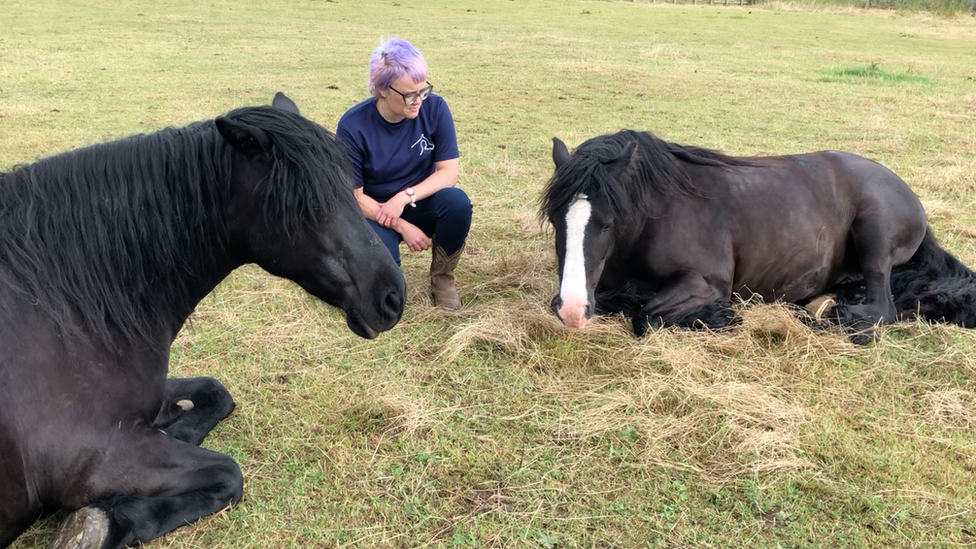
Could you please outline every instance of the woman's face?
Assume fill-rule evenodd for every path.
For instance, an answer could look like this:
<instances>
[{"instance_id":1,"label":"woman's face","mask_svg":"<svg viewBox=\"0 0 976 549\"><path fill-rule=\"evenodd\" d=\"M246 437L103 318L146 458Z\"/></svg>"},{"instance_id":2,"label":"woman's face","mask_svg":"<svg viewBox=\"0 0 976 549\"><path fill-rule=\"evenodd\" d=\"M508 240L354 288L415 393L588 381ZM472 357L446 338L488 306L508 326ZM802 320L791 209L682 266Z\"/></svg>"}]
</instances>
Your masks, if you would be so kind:
<instances>
[{"instance_id":1,"label":"woman's face","mask_svg":"<svg viewBox=\"0 0 976 549\"><path fill-rule=\"evenodd\" d=\"M390 89L386 90L382 99L385 103L385 111L398 120L405 118L413 119L417 117L422 104L429 91L427 82L414 83L410 75L403 75L392 83Z\"/></svg>"}]
</instances>

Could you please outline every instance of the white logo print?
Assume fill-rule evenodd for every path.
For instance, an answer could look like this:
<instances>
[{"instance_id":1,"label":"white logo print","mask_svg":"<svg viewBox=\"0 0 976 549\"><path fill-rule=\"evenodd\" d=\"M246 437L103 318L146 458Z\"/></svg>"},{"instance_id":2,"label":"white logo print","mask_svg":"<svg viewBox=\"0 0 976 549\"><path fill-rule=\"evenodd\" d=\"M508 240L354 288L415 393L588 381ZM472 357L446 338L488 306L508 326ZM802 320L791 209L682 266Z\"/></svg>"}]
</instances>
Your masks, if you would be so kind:
<instances>
[{"instance_id":1,"label":"white logo print","mask_svg":"<svg viewBox=\"0 0 976 549\"><path fill-rule=\"evenodd\" d=\"M411 149L420 145L419 152L420 155L427 151L432 151L434 148L434 144L422 133L421 136L411 147Z\"/></svg>"}]
</instances>

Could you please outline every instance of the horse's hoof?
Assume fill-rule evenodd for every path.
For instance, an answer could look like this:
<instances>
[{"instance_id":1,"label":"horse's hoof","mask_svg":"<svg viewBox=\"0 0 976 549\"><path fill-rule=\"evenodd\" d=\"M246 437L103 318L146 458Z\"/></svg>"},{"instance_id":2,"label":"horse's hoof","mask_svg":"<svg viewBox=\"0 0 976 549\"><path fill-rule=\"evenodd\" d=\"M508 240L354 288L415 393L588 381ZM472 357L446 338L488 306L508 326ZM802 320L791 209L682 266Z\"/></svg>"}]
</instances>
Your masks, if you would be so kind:
<instances>
[{"instance_id":1,"label":"horse's hoof","mask_svg":"<svg viewBox=\"0 0 976 549\"><path fill-rule=\"evenodd\" d=\"M102 549L109 534L109 519L105 512L99 509L91 507L84 507L73 512L62 524L58 531L50 549Z\"/></svg>"},{"instance_id":2,"label":"horse's hoof","mask_svg":"<svg viewBox=\"0 0 976 549\"><path fill-rule=\"evenodd\" d=\"M632 319L632 326L634 334L636 337L640 338L644 336L648 330L649 324L647 317L643 315L637 314Z\"/></svg>"}]
</instances>

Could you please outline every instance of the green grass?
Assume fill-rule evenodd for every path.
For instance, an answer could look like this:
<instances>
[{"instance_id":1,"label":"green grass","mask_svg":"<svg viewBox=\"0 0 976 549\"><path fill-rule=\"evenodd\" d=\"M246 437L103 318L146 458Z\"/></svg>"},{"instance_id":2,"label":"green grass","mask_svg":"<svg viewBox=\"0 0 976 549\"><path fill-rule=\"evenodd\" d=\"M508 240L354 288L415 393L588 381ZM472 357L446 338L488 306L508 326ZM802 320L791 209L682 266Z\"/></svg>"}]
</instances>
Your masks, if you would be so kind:
<instances>
[{"instance_id":1,"label":"green grass","mask_svg":"<svg viewBox=\"0 0 976 549\"><path fill-rule=\"evenodd\" d=\"M860 83L869 82L880 84L919 83L930 82L927 78L909 73L905 72L892 72L881 69L874 63L866 66L861 66L851 67L829 71L827 75L822 80L826 82Z\"/></svg>"},{"instance_id":2,"label":"green grass","mask_svg":"<svg viewBox=\"0 0 976 549\"><path fill-rule=\"evenodd\" d=\"M971 483L976 465L976 332L908 323L886 329L876 345L857 349L838 336L812 333L776 306L748 311L745 326L722 336L665 330L637 341L620 319L607 319L584 331L567 331L546 309L556 284L551 236L536 220L537 196L551 173L551 136L575 146L586 138L626 127L650 130L666 139L747 155L843 148L878 160L902 175L923 199L937 236L968 265L976 265L975 21L909 13L775 9L557 0L279 0L194 2L6 0L0 15L0 169L87 144L213 117L237 106L268 103L276 90L286 91L310 117L333 129L343 111L363 97L367 58L381 35L406 37L423 50L431 66L430 80L453 108L462 155L460 184L474 200L476 222L458 274L465 310L449 315L431 308L424 281L428 256L405 255L409 305L399 326L371 342L350 335L340 314L254 267L241 268L204 300L173 346L173 375L215 375L231 390L239 407L203 444L238 459L246 477L243 503L150 543L152 547L375 547L678 548L955 547L976 544L976 505ZM63 512L41 520L13 546L18 549L47 546Z\"/></svg>"}]
</instances>

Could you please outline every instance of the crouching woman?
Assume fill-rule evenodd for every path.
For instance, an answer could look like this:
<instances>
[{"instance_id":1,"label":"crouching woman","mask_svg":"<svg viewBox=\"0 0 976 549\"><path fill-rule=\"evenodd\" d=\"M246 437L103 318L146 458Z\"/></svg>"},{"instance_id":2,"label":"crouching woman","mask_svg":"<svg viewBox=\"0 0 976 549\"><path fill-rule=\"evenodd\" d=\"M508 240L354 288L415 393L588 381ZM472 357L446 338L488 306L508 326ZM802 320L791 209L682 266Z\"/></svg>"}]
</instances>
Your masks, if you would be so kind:
<instances>
[{"instance_id":1,"label":"crouching woman","mask_svg":"<svg viewBox=\"0 0 976 549\"><path fill-rule=\"evenodd\" d=\"M399 266L400 262L399 243L404 242L412 253L431 249L430 290L436 306L453 311L462 308L453 273L463 252L471 223L472 209L470 201L464 191L457 187L459 153L452 115L444 99L432 92L433 86L427 80L428 67L420 51L404 39L389 39L381 42L371 55L367 87L371 97L350 108L339 120L336 136L347 148L356 180L355 195L364 214Z\"/></svg>"}]
</instances>

